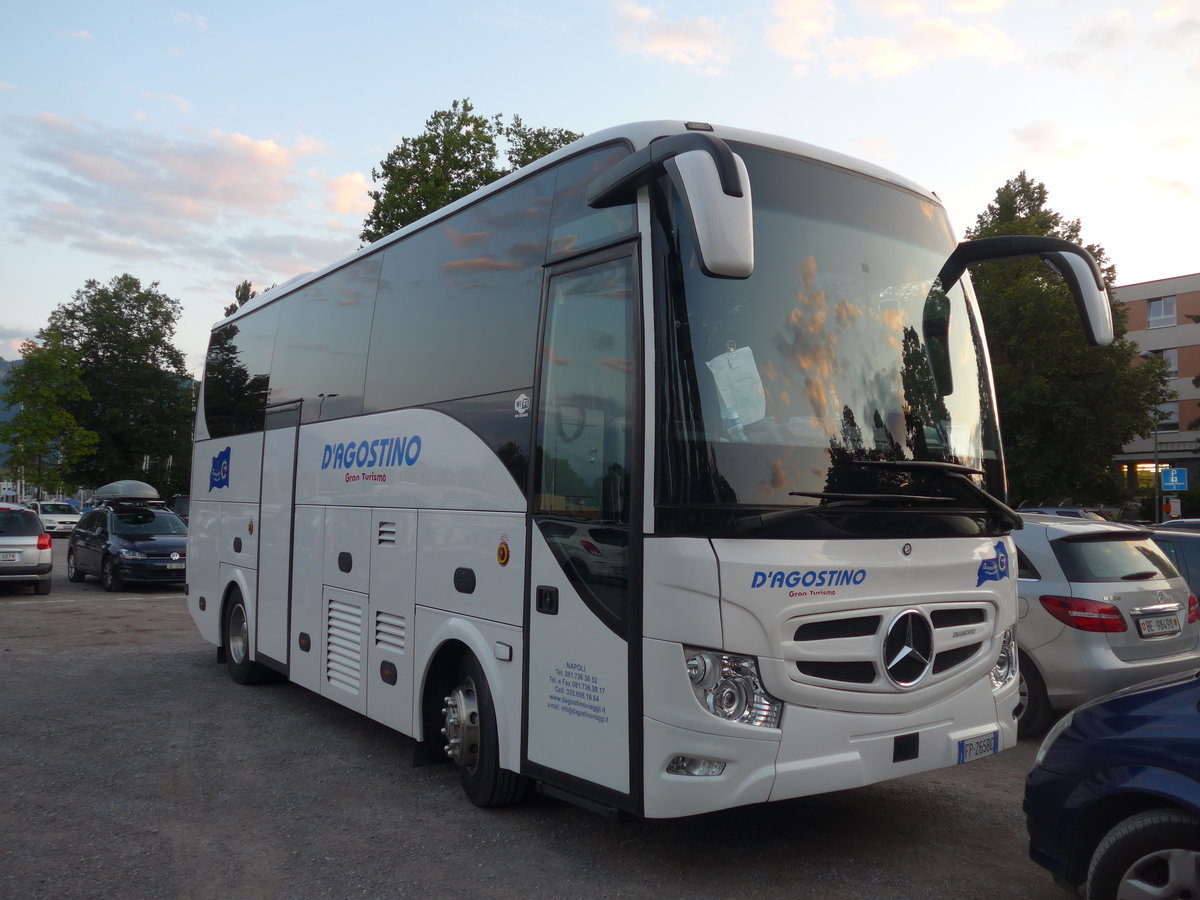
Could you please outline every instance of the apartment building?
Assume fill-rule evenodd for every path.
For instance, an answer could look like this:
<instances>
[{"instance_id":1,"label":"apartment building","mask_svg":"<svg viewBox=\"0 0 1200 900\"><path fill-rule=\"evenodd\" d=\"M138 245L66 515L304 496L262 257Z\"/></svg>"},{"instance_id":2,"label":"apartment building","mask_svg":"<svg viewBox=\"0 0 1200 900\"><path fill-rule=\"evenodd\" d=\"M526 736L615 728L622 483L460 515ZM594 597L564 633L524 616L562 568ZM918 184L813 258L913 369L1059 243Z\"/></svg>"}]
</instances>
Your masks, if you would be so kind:
<instances>
[{"instance_id":1,"label":"apartment building","mask_svg":"<svg viewBox=\"0 0 1200 900\"><path fill-rule=\"evenodd\" d=\"M1116 287L1115 295L1128 314L1126 337L1136 343L1142 352L1165 356L1172 374L1171 386L1179 399L1161 405L1159 426L1156 435L1130 442L1115 459L1121 482L1129 489L1153 489L1156 454L1159 467L1184 468L1188 470L1188 487L1200 486L1200 403L1200 389L1193 384L1193 379L1200 374L1200 307L1200 273Z\"/></svg>"}]
</instances>

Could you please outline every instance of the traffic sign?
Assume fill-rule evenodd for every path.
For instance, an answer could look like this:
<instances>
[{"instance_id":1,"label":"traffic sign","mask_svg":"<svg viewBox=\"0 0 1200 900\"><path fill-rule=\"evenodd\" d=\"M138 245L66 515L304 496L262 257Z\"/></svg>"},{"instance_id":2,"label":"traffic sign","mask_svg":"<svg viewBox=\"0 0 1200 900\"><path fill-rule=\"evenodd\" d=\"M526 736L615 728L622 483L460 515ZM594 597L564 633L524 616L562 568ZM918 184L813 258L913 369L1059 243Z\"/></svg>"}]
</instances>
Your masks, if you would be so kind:
<instances>
[{"instance_id":1,"label":"traffic sign","mask_svg":"<svg viewBox=\"0 0 1200 900\"><path fill-rule=\"evenodd\" d=\"M1187 469L1183 468L1167 468L1161 470L1162 490L1167 491L1187 491Z\"/></svg>"}]
</instances>

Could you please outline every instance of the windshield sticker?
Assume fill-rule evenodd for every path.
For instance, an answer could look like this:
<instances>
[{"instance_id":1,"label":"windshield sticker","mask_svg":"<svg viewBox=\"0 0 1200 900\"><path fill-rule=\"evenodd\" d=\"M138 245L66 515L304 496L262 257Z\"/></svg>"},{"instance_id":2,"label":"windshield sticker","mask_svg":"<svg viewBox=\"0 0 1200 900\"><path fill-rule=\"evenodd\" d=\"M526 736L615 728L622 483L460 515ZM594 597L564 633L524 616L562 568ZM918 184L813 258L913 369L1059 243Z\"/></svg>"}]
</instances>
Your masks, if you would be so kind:
<instances>
[{"instance_id":1,"label":"windshield sticker","mask_svg":"<svg viewBox=\"0 0 1200 900\"><path fill-rule=\"evenodd\" d=\"M987 581L999 581L1009 577L1009 567L1008 552L1003 542L998 542L995 546L996 554L995 558L985 559L980 563L977 575L977 587L981 586Z\"/></svg>"},{"instance_id":2,"label":"windshield sticker","mask_svg":"<svg viewBox=\"0 0 1200 900\"><path fill-rule=\"evenodd\" d=\"M707 362L707 366L713 375L722 404L722 417L728 429L733 430L761 421L765 416L765 390L751 348L747 347L739 348L731 341L726 352Z\"/></svg>"},{"instance_id":3,"label":"windshield sticker","mask_svg":"<svg viewBox=\"0 0 1200 900\"><path fill-rule=\"evenodd\" d=\"M210 478L209 491L229 487L231 452L231 446L227 446L224 450L213 457Z\"/></svg>"}]
</instances>

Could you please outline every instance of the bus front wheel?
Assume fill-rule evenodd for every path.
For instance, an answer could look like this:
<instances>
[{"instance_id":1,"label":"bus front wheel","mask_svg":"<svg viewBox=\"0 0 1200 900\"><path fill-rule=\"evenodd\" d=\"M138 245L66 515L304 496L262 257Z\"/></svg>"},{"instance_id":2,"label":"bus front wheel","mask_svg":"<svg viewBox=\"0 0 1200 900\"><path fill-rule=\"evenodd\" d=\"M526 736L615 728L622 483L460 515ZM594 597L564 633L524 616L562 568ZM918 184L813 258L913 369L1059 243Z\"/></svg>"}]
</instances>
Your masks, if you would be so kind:
<instances>
[{"instance_id":1,"label":"bus front wheel","mask_svg":"<svg viewBox=\"0 0 1200 900\"><path fill-rule=\"evenodd\" d=\"M463 790L474 805L481 807L505 806L513 803L524 793L526 780L516 773L500 767L497 724L490 690L481 667L475 657L468 653L460 664L456 686L444 700L442 733L446 740L445 753L459 768Z\"/></svg>"}]
</instances>

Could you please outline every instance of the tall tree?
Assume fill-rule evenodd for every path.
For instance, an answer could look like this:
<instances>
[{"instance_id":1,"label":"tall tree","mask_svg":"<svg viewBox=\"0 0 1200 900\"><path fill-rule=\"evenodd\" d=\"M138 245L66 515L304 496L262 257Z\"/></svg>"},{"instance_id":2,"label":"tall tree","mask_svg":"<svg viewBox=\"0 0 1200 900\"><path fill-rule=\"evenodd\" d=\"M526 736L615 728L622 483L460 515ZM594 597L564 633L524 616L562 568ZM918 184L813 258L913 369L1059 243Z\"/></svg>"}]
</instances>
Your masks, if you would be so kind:
<instances>
[{"instance_id":1,"label":"tall tree","mask_svg":"<svg viewBox=\"0 0 1200 900\"><path fill-rule=\"evenodd\" d=\"M499 156L499 141L507 140L506 158L512 168L518 168L578 138L577 134L561 128L537 128L526 126L519 116L514 116L513 125L506 126L500 114L488 117L478 114L470 99L454 100L450 109L435 111L425 123L425 132L415 137L405 137L371 173L376 188L368 192L375 204L364 222L360 238L371 243L512 171L502 165Z\"/></svg>"},{"instance_id":2,"label":"tall tree","mask_svg":"<svg viewBox=\"0 0 1200 900\"><path fill-rule=\"evenodd\" d=\"M224 312L224 316L230 316L252 299L258 295L257 291L253 290L251 281L247 279L237 285L234 290L235 302L225 307Z\"/></svg>"},{"instance_id":3,"label":"tall tree","mask_svg":"<svg viewBox=\"0 0 1200 900\"><path fill-rule=\"evenodd\" d=\"M21 345L22 363L11 368L0 392L0 402L17 410L11 420L0 424L0 441L9 445L5 463L10 473L20 472L26 482L38 491L45 489L55 493L72 492L76 486L69 477L72 468L83 460L98 443L98 435L80 426L67 408L69 404L89 401L90 397L80 377L77 355L69 348L51 343L40 345L30 341Z\"/></svg>"},{"instance_id":4,"label":"tall tree","mask_svg":"<svg viewBox=\"0 0 1200 900\"><path fill-rule=\"evenodd\" d=\"M1018 259L973 266L972 277L986 324L1000 411L1001 431L1008 464L1010 496L1013 502L1073 498L1075 503L1119 500L1124 495L1111 474L1112 460L1131 439L1152 433L1156 406L1170 399L1165 360L1140 361L1137 345L1125 339L1125 312L1113 302L1116 339L1107 349L1088 346L1074 303L1066 284L1038 260ZM1065 219L1047 205L1049 193L1044 184L1032 181L1024 171L1001 187L968 234L971 238L1022 234L1057 237L1080 242L1081 221ZM1113 286L1116 271L1100 245L1086 245L1099 264L1109 290Z\"/></svg>"},{"instance_id":5,"label":"tall tree","mask_svg":"<svg viewBox=\"0 0 1200 900\"><path fill-rule=\"evenodd\" d=\"M104 284L91 279L67 302L54 309L38 338L46 344L65 348L75 355L80 379L87 390L87 397L67 400L63 404L81 426L100 435L95 452L74 466L71 474L81 484L93 486L124 478L138 478L152 483L163 496L186 492L190 466L190 445L194 405L194 383L185 369L183 354L173 343L182 304L160 291L156 282L144 287L136 277L125 273Z\"/></svg>"}]
</instances>

